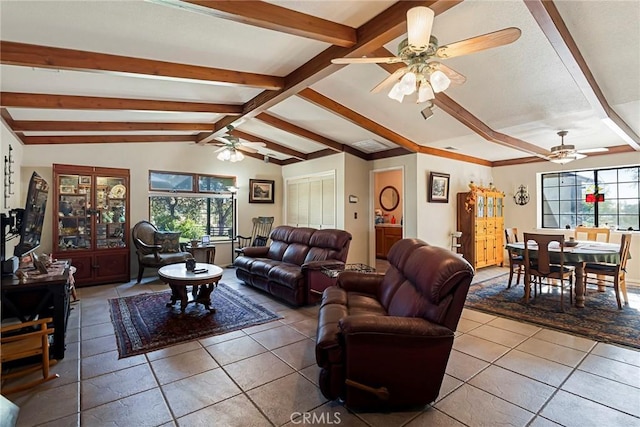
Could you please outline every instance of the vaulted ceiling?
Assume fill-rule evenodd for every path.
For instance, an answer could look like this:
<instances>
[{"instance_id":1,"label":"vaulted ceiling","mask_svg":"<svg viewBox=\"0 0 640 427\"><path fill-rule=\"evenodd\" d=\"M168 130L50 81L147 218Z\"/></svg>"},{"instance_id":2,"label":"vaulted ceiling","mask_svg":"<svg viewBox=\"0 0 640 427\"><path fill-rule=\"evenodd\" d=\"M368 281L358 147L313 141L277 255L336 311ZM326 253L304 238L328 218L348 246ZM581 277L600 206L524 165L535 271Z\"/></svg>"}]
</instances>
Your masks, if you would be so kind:
<instances>
[{"instance_id":1,"label":"vaulted ceiling","mask_svg":"<svg viewBox=\"0 0 640 427\"><path fill-rule=\"evenodd\" d=\"M632 1L384 1L200 1L196 0L108 1L1 1L0 6L0 111L3 122L25 145L165 142L169 144L201 144L204 155L215 156L215 137L224 134L226 125L235 125L234 134L242 140L266 143L258 152L247 155L285 165L343 151L370 160L418 152L492 166L544 160L551 147L559 144L558 130L570 131L564 141L581 149L608 147L609 153L640 151L640 1ZM465 76L467 81L436 95L432 116L426 121L420 113L426 107L407 96L402 104L370 90L403 64L331 64L333 57L393 56L400 41L406 37L406 10L421 4L435 10L434 33L442 45L508 27L518 27L523 35L513 44L441 61Z\"/></svg>"}]
</instances>

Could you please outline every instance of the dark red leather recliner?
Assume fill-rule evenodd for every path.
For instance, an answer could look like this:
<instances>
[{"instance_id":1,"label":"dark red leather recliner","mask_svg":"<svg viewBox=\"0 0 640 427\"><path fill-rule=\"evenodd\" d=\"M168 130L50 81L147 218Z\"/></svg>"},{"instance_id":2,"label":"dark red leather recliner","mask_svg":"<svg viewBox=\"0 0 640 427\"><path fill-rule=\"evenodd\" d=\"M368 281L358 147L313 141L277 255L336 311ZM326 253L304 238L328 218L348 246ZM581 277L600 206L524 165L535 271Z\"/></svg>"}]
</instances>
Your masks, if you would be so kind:
<instances>
[{"instance_id":1,"label":"dark red leather recliner","mask_svg":"<svg viewBox=\"0 0 640 427\"><path fill-rule=\"evenodd\" d=\"M337 285L324 291L319 314L316 344L316 361L321 370L319 382L323 395L329 399L343 398L347 406L362 409L396 409L428 404L434 401L438 396L453 343L454 335L474 272L473 268L466 260L446 249L429 245L419 239L403 239L392 247L388 256L390 267L385 275L344 272L338 276Z\"/></svg>"}]
</instances>

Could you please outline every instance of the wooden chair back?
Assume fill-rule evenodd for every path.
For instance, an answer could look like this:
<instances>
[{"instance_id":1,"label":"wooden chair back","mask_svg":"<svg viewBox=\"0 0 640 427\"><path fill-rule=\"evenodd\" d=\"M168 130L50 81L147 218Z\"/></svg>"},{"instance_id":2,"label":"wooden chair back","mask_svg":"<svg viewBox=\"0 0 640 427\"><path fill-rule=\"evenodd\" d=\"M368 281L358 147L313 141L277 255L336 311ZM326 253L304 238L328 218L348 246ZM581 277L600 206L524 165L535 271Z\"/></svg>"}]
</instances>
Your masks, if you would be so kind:
<instances>
[{"instance_id":1,"label":"wooden chair back","mask_svg":"<svg viewBox=\"0 0 640 427\"><path fill-rule=\"evenodd\" d=\"M512 228L505 228L505 241L507 244L512 243L517 243L518 241L518 229L514 227Z\"/></svg>"},{"instance_id":2,"label":"wooden chair back","mask_svg":"<svg viewBox=\"0 0 640 427\"><path fill-rule=\"evenodd\" d=\"M551 266L549 248L549 244L553 242L557 242L560 249L560 256L559 263L554 263L554 265L560 265L560 271L562 271L564 264L564 235L560 235L524 233L524 258L526 274L531 274L543 276L549 276L551 273ZM537 257L534 262L530 255L530 249L532 249L532 241L537 244Z\"/></svg>"},{"instance_id":3,"label":"wooden chair back","mask_svg":"<svg viewBox=\"0 0 640 427\"><path fill-rule=\"evenodd\" d=\"M574 238L577 240L598 241L607 242L608 244L610 237L610 228L593 227L577 226L574 233Z\"/></svg>"},{"instance_id":4,"label":"wooden chair back","mask_svg":"<svg viewBox=\"0 0 640 427\"><path fill-rule=\"evenodd\" d=\"M630 252L630 247L632 235L633 234L627 233L622 234L621 240L620 261L619 270L619 274L626 272L626 267Z\"/></svg>"}]
</instances>

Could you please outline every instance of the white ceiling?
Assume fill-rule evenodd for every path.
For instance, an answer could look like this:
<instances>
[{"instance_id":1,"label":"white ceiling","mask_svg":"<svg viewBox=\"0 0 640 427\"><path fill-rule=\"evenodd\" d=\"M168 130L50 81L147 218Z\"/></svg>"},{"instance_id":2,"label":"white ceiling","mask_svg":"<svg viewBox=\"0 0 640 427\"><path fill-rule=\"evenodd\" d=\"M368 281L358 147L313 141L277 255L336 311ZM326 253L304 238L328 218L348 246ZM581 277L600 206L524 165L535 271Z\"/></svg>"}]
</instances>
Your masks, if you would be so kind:
<instances>
[{"instance_id":1,"label":"white ceiling","mask_svg":"<svg viewBox=\"0 0 640 427\"><path fill-rule=\"evenodd\" d=\"M0 1L0 40L174 62L285 77L332 45L327 43L215 17L209 14L174 7L158 1ZM464 1L436 17L433 30L441 45L512 26L522 30L520 39L509 45L442 61L468 78L465 84L448 88L447 95L495 131L546 149L559 144L558 130L569 130L565 142L580 149L628 145L601 120L529 11L523 1ZM640 1L570 1L554 2L609 105L636 134L640 132ZM310 86L313 90L405 138L423 146L447 150L492 162L527 157L531 154L488 141L444 111L435 107L434 116L426 122L419 113L425 106L413 103L409 96L402 104L388 98L385 93L371 94L370 90L389 74L377 64L356 64L347 66ZM2 92L15 92L233 104L243 105L263 91L257 88L96 72L43 69L2 64L0 68L0 85ZM270 107L268 114L342 144L351 145L359 141L376 140L391 148L399 147L391 141L296 95ZM8 107L12 120L35 120L211 123L212 128L222 114L113 110L64 110ZM284 1L269 3L357 28L392 5L393 1ZM320 143L277 129L257 119L249 119L238 128L252 135L307 154L328 148ZM259 152L283 160L292 156L264 148ZM157 131L158 135L195 134L189 131ZM393 54L401 37L385 45ZM56 135L60 132L25 132L25 135ZM132 132L103 132L114 135ZM87 135L100 132L80 132Z\"/></svg>"}]
</instances>

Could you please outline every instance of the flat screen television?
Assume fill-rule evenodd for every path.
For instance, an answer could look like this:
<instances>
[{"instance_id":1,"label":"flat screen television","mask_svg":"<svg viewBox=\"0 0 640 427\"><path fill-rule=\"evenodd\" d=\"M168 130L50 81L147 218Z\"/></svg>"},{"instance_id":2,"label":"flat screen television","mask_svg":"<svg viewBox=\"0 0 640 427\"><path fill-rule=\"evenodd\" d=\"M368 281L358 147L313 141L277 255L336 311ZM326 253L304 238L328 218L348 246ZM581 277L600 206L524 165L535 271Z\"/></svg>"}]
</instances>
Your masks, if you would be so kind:
<instances>
[{"instance_id":1,"label":"flat screen television","mask_svg":"<svg viewBox=\"0 0 640 427\"><path fill-rule=\"evenodd\" d=\"M40 246L42 230L44 221L49 187L47 182L39 175L33 171L29 184L25 206L23 213L21 218L17 218L16 227L19 232L20 240L14 249L14 256L21 257L32 252Z\"/></svg>"}]
</instances>

